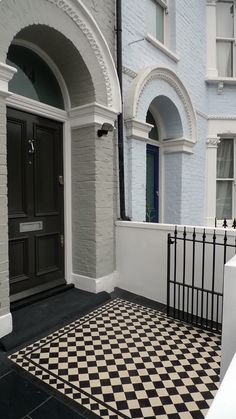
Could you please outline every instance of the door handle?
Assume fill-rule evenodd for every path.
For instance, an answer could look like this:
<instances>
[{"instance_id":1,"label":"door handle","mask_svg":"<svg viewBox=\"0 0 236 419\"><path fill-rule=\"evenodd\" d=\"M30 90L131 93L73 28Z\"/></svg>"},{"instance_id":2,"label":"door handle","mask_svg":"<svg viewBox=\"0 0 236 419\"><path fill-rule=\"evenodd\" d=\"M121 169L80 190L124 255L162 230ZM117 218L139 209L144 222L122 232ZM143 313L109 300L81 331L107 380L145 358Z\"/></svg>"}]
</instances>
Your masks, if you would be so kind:
<instances>
[{"instance_id":1,"label":"door handle","mask_svg":"<svg viewBox=\"0 0 236 419\"><path fill-rule=\"evenodd\" d=\"M35 152L34 140L28 140L29 150L28 148L28 153L30 154L34 154Z\"/></svg>"},{"instance_id":2,"label":"door handle","mask_svg":"<svg viewBox=\"0 0 236 419\"><path fill-rule=\"evenodd\" d=\"M156 191L156 196L159 197L159 191Z\"/></svg>"}]
</instances>

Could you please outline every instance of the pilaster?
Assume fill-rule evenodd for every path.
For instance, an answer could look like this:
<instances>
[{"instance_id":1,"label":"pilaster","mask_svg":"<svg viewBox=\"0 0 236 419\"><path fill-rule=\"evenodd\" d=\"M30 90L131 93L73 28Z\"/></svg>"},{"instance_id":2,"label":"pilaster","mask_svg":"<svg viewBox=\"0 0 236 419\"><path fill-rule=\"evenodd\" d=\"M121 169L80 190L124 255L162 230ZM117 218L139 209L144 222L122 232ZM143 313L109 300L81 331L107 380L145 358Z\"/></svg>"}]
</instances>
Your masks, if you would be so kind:
<instances>
[{"instance_id":1,"label":"pilaster","mask_svg":"<svg viewBox=\"0 0 236 419\"><path fill-rule=\"evenodd\" d=\"M217 165L217 148L220 141L219 137L215 136L208 137L206 142L207 146L206 173L206 201L205 218L205 222L207 226L215 226L216 206L216 187Z\"/></svg>"},{"instance_id":2,"label":"pilaster","mask_svg":"<svg viewBox=\"0 0 236 419\"><path fill-rule=\"evenodd\" d=\"M214 0L207 0L207 6L206 4L207 10L207 55L206 53L207 61L207 72L206 77L209 78L213 78L218 77L217 63L216 52L216 1Z\"/></svg>"}]
</instances>

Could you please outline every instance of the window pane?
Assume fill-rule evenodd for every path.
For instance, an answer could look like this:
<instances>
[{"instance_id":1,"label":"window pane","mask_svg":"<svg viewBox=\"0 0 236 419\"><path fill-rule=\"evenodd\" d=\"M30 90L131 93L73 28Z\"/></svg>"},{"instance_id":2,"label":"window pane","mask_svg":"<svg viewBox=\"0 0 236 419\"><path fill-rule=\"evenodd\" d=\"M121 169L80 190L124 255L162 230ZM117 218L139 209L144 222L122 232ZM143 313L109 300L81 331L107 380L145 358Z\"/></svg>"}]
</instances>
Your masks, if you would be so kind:
<instances>
[{"instance_id":1,"label":"window pane","mask_svg":"<svg viewBox=\"0 0 236 419\"><path fill-rule=\"evenodd\" d=\"M232 219L232 188L233 182L231 181L217 181L216 202L216 218L219 219Z\"/></svg>"},{"instance_id":2,"label":"window pane","mask_svg":"<svg viewBox=\"0 0 236 419\"><path fill-rule=\"evenodd\" d=\"M233 2L217 2L216 4L217 26L217 37L222 37L233 38L234 36L234 17L233 13L234 9L233 6Z\"/></svg>"},{"instance_id":3,"label":"window pane","mask_svg":"<svg viewBox=\"0 0 236 419\"><path fill-rule=\"evenodd\" d=\"M219 145L218 144L217 157L217 178L234 178L233 162L234 146L233 139L222 139Z\"/></svg>"},{"instance_id":4,"label":"window pane","mask_svg":"<svg viewBox=\"0 0 236 419\"><path fill-rule=\"evenodd\" d=\"M233 76L232 69L232 42L218 41L217 44L217 61L218 75L220 76L227 77L231 77Z\"/></svg>"},{"instance_id":5,"label":"window pane","mask_svg":"<svg viewBox=\"0 0 236 419\"><path fill-rule=\"evenodd\" d=\"M163 43L164 41L164 9L158 4L156 4L156 37L159 41Z\"/></svg>"},{"instance_id":6,"label":"window pane","mask_svg":"<svg viewBox=\"0 0 236 419\"><path fill-rule=\"evenodd\" d=\"M14 93L48 104L61 109L64 109L64 102L58 82L48 65L34 52L27 48L15 45L11 45L9 49L7 59L7 63L17 69L17 72L9 83L9 90Z\"/></svg>"},{"instance_id":7,"label":"window pane","mask_svg":"<svg viewBox=\"0 0 236 419\"><path fill-rule=\"evenodd\" d=\"M151 34L155 39L156 37L156 3L152 0L147 0L146 17L147 32Z\"/></svg>"}]
</instances>

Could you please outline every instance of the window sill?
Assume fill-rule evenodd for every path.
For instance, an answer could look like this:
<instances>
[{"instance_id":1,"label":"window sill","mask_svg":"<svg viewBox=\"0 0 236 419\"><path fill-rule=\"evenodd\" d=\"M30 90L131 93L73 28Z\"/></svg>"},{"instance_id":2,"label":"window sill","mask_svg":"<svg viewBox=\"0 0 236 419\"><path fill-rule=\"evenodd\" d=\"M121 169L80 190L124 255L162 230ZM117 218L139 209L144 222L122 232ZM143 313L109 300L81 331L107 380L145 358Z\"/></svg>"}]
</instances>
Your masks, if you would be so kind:
<instances>
[{"instance_id":1,"label":"window sill","mask_svg":"<svg viewBox=\"0 0 236 419\"><path fill-rule=\"evenodd\" d=\"M207 84L218 84L222 82L222 83L230 85L236 85L236 78L234 77L213 77L211 78L206 78L205 80Z\"/></svg>"},{"instance_id":2,"label":"window sill","mask_svg":"<svg viewBox=\"0 0 236 419\"><path fill-rule=\"evenodd\" d=\"M179 57L169 49L163 44L152 36L153 35L147 34L146 36L146 40L152 44L155 47L161 51L165 54L175 62L177 63L179 61Z\"/></svg>"}]
</instances>

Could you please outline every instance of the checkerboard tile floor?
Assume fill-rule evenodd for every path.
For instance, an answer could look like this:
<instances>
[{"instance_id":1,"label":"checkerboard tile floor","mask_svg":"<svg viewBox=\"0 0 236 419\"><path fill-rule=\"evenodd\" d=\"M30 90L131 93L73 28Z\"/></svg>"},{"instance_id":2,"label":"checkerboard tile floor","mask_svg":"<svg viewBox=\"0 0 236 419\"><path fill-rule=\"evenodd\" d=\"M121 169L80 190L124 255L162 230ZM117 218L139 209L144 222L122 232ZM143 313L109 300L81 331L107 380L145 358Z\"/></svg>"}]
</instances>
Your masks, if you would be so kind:
<instances>
[{"instance_id":1,"label":"checkerboard tile floor","mask_svg":"<svg viewBox=\"0 0 236 419\"><path fill-rule=\"evenodd\" d=\"M41 380L102 418L204 418L218 388L220 355L220 336L213 334L169 318L164 314L149 308L118 298L52 334L10 356L10 359Z\"/></svg>"}]
</instances>

